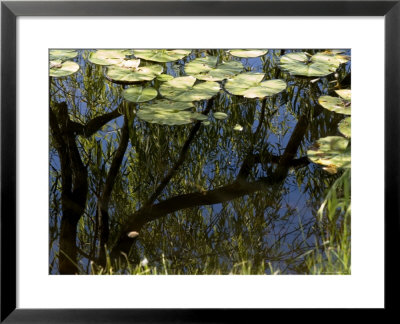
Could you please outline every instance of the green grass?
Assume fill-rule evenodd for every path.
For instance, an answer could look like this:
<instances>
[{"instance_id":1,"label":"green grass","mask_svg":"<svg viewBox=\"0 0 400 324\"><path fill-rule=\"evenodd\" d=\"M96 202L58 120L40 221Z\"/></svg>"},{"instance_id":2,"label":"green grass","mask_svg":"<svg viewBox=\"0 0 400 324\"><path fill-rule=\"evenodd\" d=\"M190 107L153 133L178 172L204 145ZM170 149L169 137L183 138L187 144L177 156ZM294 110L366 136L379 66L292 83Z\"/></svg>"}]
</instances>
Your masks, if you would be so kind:
<instances>
[{"instance_id":1,"label":"green grass","mask_svg":"<svg viewBox=\"0 0 400 324\"><path fill-rule=\"evenodd\" d=\"M336 274L347 275L351 274L351 226L351 200L350 196L351 178L351 170L347 169L334 183L329 190L317 214L320 233L322 240L322 244L317 242L315 249L308 252L305 258L305 262L310 274Z\"/></svg>"},{"instance_id":2,"label":"green grass","mask_svg":"<svg viewBox=\"0 0 400 324\"><path fill-rule=\"evenodd\" d=\"M299 274L351 275L351 194L351 169L344 172L330 187L317 213L315 225L318 235L315 236L315 247L293 260L299 263ZM108 254L105 268L91 262L90 275L176 275L189 274L194 275L198 274L215 275L246 275L285 274L280 269L274 268L271 263L254 264L249 260L251 257L240 243L240 236L238 242L240 261L229 267L207 259L202 269L192 268L186 271L175 266L162 255L161 260L156 266L152 265L151 260L133 264L125 254L124 259L112 264ZM82 274L88 274L82 270Z\"/></svg>"},{"instance_id":3,"label":"green grass","mask_svg":"<svg viewBox=\"0 0 400 324\"><path fill-rule=\"evenodd\" d=\"M126 259L124 263L120 262L119 264L112 265L111 260L107 257L107 264L104 268L91 263L91 274L94 275L167 275L178 275L187 274L182 271L172 268L169 263L162 254L162 265L158 267L154 267L143 261L139 264L133 265ZM254 267L250 261L243 261L233 265L229 273L224 273L219 269L211 267L206 263L204 269L202 269L201 274L218 275L226 274L233 275L238 275L265 274L265 267ZM269 264L269 269L272 274L278 274L280 270L274 270L271 264ZM201 273L191 273L189 274L195 275Z\"/></svg>"}]
</instances>

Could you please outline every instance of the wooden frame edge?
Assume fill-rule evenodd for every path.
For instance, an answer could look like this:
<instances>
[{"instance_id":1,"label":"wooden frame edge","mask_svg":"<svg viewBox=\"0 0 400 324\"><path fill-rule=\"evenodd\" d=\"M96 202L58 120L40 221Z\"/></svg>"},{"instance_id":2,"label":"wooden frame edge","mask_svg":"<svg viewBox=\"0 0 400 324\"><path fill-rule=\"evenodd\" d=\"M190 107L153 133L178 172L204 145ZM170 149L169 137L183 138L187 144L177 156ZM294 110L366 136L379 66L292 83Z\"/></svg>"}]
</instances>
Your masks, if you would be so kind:
<instances>
[{"instance_id":1,"label":"wooden frame edge","mask_svg":"<svg viewBox=\"0 0 400 324\"><path fill-rule=\"evenodd\" d=\"M252 316L265 310L210 310L206 312L198 310L170 310L104 309L100 310L86 309L36 309L16 309L16 179L16 24L17 16L96 16L112 9L112 5L117 6L117 15L128 16L133 12L119 12L118 2L104 2L98 10L76 12L86 6L92 7L95 2L12 2L1 2L1 162L1 235L0 246L1 292L0 296L1 310L0 322L11 323L86 323L100 318L104 324L114 321L121 323L132 322L133 313L136 322L149 322L149 317L156 322L170 322L178 320L185 322L223 322L230 318L239 318L238 314L244 315L250 312ZM385 289L385 309L392 309L397 306L386 297L395 291L399 280L393 271L389 271L389 257L394 257L398 249L388 242L399 236L399 220L400 202L398 185L400 181L399 166L400 145L399 138L400 104L400 0L395 1L321 1L310 13L315 16L323 15L364 16L385 16ZM239 3L222 14L226 16L232 15L232 9L238 15L260 15L261 9L238 11L245 1L210 1L211 7L199 2L177 1L134 1L131 8L135 9L140 4L145 7L140 11L136 11L134 15L148 15L151 8L160 2L164 11L157 16L172 16L191 15L195 9L198 16L207 16L211 9L215 9L212 15L217 16L228 4ZM277 15L300 16L305 12L306 8L317 3L312 1L265 1L270 5L267 15ZM267 8L258 1L247 1L247 6ZM171 11L177 4L184 5L177 11ZM295 4L290 9L284 7L290 4ZM341 8L333 8L332 3ZM199 11L198 7L206 7ZM358 9L360 14L355 14Z\"/></svg>"}]
</instances>

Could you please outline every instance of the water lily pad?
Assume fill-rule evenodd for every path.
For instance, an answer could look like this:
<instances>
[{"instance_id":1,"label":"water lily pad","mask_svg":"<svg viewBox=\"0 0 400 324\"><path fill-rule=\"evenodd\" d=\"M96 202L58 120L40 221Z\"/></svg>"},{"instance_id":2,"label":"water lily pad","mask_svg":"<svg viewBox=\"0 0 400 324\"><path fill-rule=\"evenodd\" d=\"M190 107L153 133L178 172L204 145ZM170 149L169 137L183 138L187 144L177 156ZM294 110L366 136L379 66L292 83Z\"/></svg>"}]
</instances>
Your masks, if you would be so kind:
<instances>
[{"instance_id":1,"label":"water lily pad","mask_svg":"<svg viewBox=\"0 0 400 324\"><path fill-rule=\"evenodd\" d=\"M156 89L150 87L144 88L141 86L134 86L123 91L123 98L127 100L135 103L139 103L149 101L153 99L157 96L157 92Z\"/></svg>"},{"instance_id":2,"label":"water lily pad","mask_svg":"<svg viewBox=\"0 0 400 324\"><path fill-rule=\"evenodd\" d=\"M200 80L211 81L221 81L225 79L233 76L239 73L243 70L243 66L241 62L236 61L224 62L217 64L218 58L213 56L207 56L198 58L186 64L185 69L186 74L191 75Z\"/></svg>"},{"instance_id":3,"label":"water lily pad","mask_svg":"<svg viewBox=\"0 0 400 324\"><path fill-rule=\"evenodd\" d=\"M108 49L104 50L98 50L95 52L91 52L89 55L88 60L92 63L99 65L103 65L105 66L118 64L122 62L126 57L128 55L132 55L132 51L130 50L111 50Z\"/></svg>"},{"instance_id":4,"label":"water lily pad","mask_svg":"<svg viewBox=\"0 0 400 324\"><path fill-rule=\"evenodd\" d=\"M320 138L311 146L307 152L308 157L312 162L323 166L325 170L331 173L336 173L339 168L351 168L351 150L349 144L349 140L343 137L337 136L330 136L328 137Z\"/></svg>"},{"instance_id":5,"label":"water lily pad","mask_svg":"<svg viewBox=\"0 0 400 324\"><path fill-rule=\"evenodd\" d=\"M183 124L192 122L196 119L197 115L201 115L205 119L207 119L207 116L196 113L197 114L192 114L189 110L195 106L192 102L180 102L172 101L164 99L160 99L152 103L146 103L141 106L138 115L140 118L151 123L168 124L172 125L175 120L176 124ZM182 112L183 113L178 115L176 114Z\"/></svg>"},{"instance_id":6,"label":"water lily pad","mask_svg":"<svg viewBox=\"0 0 400 324\"><path fill-rule=\"evenodd\" d=\"M346 50L340 49L328 49L330 50L326 50L325 53L340 54L342 54L346 52Z\"/></svg>"},{"instance_id":7,"label":"water lily pad","mask_svg":"<svg viewBox=\"0 0 400 324\"><path fill-rule=\"evenodd\" d=\"M142 105L141 105L140 109L157 109L164 110L162 109L169 110L174 110L178 111L182 110L186 110L194 107L194 104L191 102L179 102L163 99L159 99L152 103L146 103Z\"/></svg>"},{"instance_id":8,"label":"water lily pad","mask_svg":"<svg viewBox=\"0 0 400 324\"><path fill-rule=\"evenodd\" d=\"M350 101L351 101L351 90L349 89L343 89L341 90L335 90L335 91L339 96L345 100Z\"/></svg>"},{"instance_id":9,"label":"water lily pad","mask_svg":"<svg viewBox=\"0 0 400 324\"><path fill-rule=\"evenodd\" d=\"M292 75L311 77L319 77L328 75L336 71L337 67L339 66L337 61L329 61L326 56L317 54L311 57L310 57L303 52L298 52L294 53L290 53L282 56L280 60L280 67L288 72Z\"/></svg>"},{"instance_id":10,"label":"water lily pad","mask_svg":"<svg viewBox=\"0 0 400 324\"><path fill-rule=\"evenodd\" d=\"M163 110L159 110L153 111L148 109L144 110L140 109L137 114L138 118L147 122L165 125L180 125L187 124L193 122L190 117L191 112L182 112Z\"/></svg>"},{"instance_id":11,"label":"water lily pad","mask_svg":"<svg viewBox=\"0 0 400 324\"><path fill-rule=\"evenodd\" d=\"M191 53L191 50L184 50L176 49L172 50L158 49L150 49L148 50L135 50L133 51L135 56L139 58L141 58L145 60L159 62L169 62L176 61L183 58Z\"/></svg>"},{"instance_id":12,"label":"water lily pad","mask_svg":"<svg viewBox=\"0 0 400 324\"><path fill-rule=\"evenodd\" d=\"M173 79L174 77L171 75L165 74L161 74L156 77L156 78L158 81L165 82Z\"/></svg>"},{"instance_id":13,"label":"water lily pad","mask_svg":"<svg viewBox=\"0 0 400 324\"><path fill-rule=\"evenodd\" d=\"M151 65L140 67L125 67L125 65L132 61L136 63L137 60L133 60L125 61L125 60L117 65L110 66L107 70L106 76L109 80L116 83L125 84L130 84L138 82L149 81L153 80L156 76L162 73L163 69L162 65Z\"/></svg>"},{"instance_id":14,"label":"water lily pad","mask_svg":"<svg viewBox=\"0 0 400 324\"><path fill-rule=\"evenodd\" d=\"M238 49L234 50L229 50L229 53L234 56L244 58L253 58L265 55L268 51L269 50L255 49Z\"/></svg>"},{"instance_id":15,"label":"water lily pad","mask_svg":"<svg viewBox=\"0 0 400 324\"><path fill-rule=\"evenodd\" d=\"M335 67L335 68L339 67L341 63L346 63L349 59L347 56L337 52L338 51L326 51L315 54L310 58L314 62L318 62L331 65Z\"/></svg>"},{"instance_id":16,"label":"water lily pad","mask_svg":"<svg viewBox=\"0 0 400 324\"><path fill-rule=\"evenodd\" d=\"M333 111L337 113L348 115L351 115L351 105L350 101L347 101L339 97L325 96L321 96L318 100L319 104L326 109Z\"/></svg>"},{"instance_id":17,"label":"water lily pad","mask_svg":"<svg viewBox=\"0 0 400 324\"><path fill-rule=\"evenodd\" d=\"M171 80L163 83L160 87L160 91L161 95L168 99L175 101L197 101L202 100L209 99L218 93L220 89L220 85L218 83L209 81L203 82L195 85L196 78L192 76L186 76L184 77L178 77Z\"/></svg>"},{"instance_id":18,"label":"water lily pad","mask_svg":"<svg viewBox=\"0 0 400 324\"><path fill-rule=\"evenodd\" d=\"M200 113L183 110L170 109L162 108L151 108L147 108L138 110L137 116L141 119L148 122L153 123L172 126L175 125L179 125L188 124L200 120L207 120L207 116Z\"/></svg>"},{"instance_id":19,"label":"water lily pad","mask_svg":"<svg viewBox=\"0 0 400 324\"><path fill-rule=\"evenodd\" d=\"M78 54L79 53L75 50L50 50L49 56L51 61L58 60L63 60L61 61L69 60L76 57Z\"/></svg>"},{"instance_id":20,"label":"water lily pad","mask_svg":"<svg viewBox=\"0 0 400 324\"><path fill-rule=\"evenodd\" d=\"M229 116L225 113L221 112L214 112L213 115L215 119L223 120L227 118Z\"/></svg>"},{"instance_id":21,"label":"water lily pad","mask_svg":"<svg viewBox=\"0 0 400 324\"><path fill-rule=\"evenodd\" d=\"M203 122L208 120L208 116L201 113L195 112L193 114L193 118L199 121L203 121Z\"/></svg>"},{"instance_id":22,"label":"water lily pad","mask_svg":"<svg viewBox=\"0 0 400 324\"><path fill-rule=\"evenodd\" d=\"M56 60L54 61L50 61L50 70L49 75L52 77L64 77L73 74L79 70L79 65L76 63L72 61L67 61L63 62L60 60Z\"/></svg>"},{"instance_id":23,"label":"water lily pad","mask_svg":"<svg viewBox=\"0 0 400 324\"><path fill-rule=\"evenodd\" d=\"M274 95L282 91L286 88L286 83L282 80L278 79L274 80L262 81L264 77L264 73L255 73L247 72L238 75L228 80L225 85L225 89L230 93L235 95L239 95L243 96L247 98L262 98Z\"/></svg>"},{"instance_id":24,"label":"water lily pad","mask_svg":"<svg viewBox=\"0 0 400 324\"><path fill-rule=\"evenodd\" d=\"M185 110L181 110L160 108L146 108L138 110L137 116L141 119L150 123L173 126L174 125L182 125L192 123L198 121L207 121L208 117L207 116L197 112L193 112Z\"/></svg>"},{"instance_id":25,"label":"water lily pad","mask_svg":"<svg viewBox=\"0 0 400 324\"><path fill-rule=\"evenodd\" d=\"M351 117L347 117L341 121L338 126L338 128L340 132L341 133L348 138L352 137L351 136Z\"/></svg>"}]
</instances>

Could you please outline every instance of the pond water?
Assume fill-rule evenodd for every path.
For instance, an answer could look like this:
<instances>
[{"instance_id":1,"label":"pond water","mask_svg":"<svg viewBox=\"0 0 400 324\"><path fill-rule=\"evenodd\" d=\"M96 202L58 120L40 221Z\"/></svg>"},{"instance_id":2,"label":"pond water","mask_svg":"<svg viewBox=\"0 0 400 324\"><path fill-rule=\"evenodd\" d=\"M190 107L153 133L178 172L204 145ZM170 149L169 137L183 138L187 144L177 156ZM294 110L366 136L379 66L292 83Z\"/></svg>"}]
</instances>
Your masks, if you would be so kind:
<instances>
[{"instance_id":1,"label":"pond water","mask_svg":"<svg viewBox=\"0 0 400 324\"><path fill-rule=\"evenodd\" d=\"M350 93L337 91L351 89L351 54L349 50L305 49L232 50L224 49L162 50L120 50L110 51L80 49L50 51L49 244L49 273L186 274L289 274L346 273L332 266L337 263L349 265L350 220L342 198L349 200L349 188L342 189L336 186L350 168ZM324 201L330 212L320 211Z\"/></svg>"}]
</instances>

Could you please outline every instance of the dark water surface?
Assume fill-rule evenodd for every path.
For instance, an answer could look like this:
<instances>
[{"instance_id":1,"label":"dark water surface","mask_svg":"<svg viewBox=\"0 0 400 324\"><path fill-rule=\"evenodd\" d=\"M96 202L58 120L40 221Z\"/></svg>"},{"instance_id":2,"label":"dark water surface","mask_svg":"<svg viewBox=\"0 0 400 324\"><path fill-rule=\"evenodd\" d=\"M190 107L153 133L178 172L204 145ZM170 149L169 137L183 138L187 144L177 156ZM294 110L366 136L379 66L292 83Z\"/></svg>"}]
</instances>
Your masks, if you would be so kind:
<instances>
[{"instance_id":1,"label":"dark water surface","mask_svg":"<svg viewBox=\"0 0 400 324\"><path fill-rule=\"evenodd\" d=\"M88 62L87 57L90 50L79 50L79 56L73 59L81 68L76 74L63 78L52 78L50 88L50 104L66 102L70 120L84 125L94 118L109 113L122 106L129 110L129 142L116 176L108 207L108 229L107 249L111 253L116 245L121 244L121 237L131 230L140 233L127 257L133 266L146 257L149 267L168 268L170 273L190 274L239 273L268 273L298 274L307 273L305 257L325 240L320 232L316 215L326 191L339 175L326 172L308 160L306 152L309 146L319 138L338 134L337 126L343 116L322 108L318 104L318 97L331 93L338 87L351 88L346 77L350 72L350 62L341 65L336 72L322 78L293 76L278 67L281 55L300 50L269 50L267 54L256 58L235 58L224 50L208 50L193 50L189 56L175 62L161 63L165 72L175 77L185 75L184 65L197 57L208 55L217 56L219 61L240 61L247 71L265 73L264 80L281 79L288 85L284 91L264 99L235 96L222 89L226 81L219 82L221 89L212 99L197 101L194 109L198 112L207 111L208 123L195 120L190 124L170 126L147 122L137 117L137 113L143 103L128 103L122 98L123 85L112 83L103 76L105 68ZM99 199L103 194L109 171L121 139L124 117L120 114L110 120L94 134L88 137L76 135L76 144L88 177L88 191L84 212L77 224L77 260L81 274L92 272L89 259L96 261L99 256L101 220L98 215ZM60 229L63 212L61 194L63 185L59 153L51 132L50 154L49 201L50 232L49 241L49 273L59 274ZM139 212L146 216L146 222L135 228L128 228ZM143 84L158 89L163 82L155 80ZM215 119L214 112L227 113L227 119ZM322 50L304 50L312 55Z\"/></svg>"}]
</instances>

